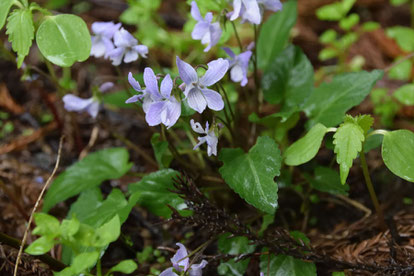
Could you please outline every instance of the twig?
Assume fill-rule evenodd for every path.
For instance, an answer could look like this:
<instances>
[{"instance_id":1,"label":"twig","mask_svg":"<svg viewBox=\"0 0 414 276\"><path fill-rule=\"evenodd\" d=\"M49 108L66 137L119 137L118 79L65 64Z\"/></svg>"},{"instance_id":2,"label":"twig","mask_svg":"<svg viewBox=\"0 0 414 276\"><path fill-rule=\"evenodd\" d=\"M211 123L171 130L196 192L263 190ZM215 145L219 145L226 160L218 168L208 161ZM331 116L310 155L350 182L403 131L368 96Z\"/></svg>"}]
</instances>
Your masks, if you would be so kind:
<instances>
[{"instance_id":1,"label":"twig","mask_svg":"<svg viewBox=\"0 0 414 276\"><path fill-rule=\"evenodd\" d=\"M91 134L89 141L87 145L81 152L79 156L79 160L83 159L88 153L91 149L95 143L98 137L99 132L99 128L98 126L94 126L94 127Z\"/></svg>"},{"instance_id":2,"label":"twig","mask_svg":"<svg viewBox=\"0 0 414 276\"><path fill-rule=\"evenodd\" d=\"M410 59L414 57L414 52L412 53L411 53L403 57L399 60L393 63L384 69L385 72L388 72L389 71L394 67L400 64L405 61Z\"/></svg>"},{"instance_id":3,"label":"twig","mask_svg":"<svg viewBox=\"0 0 414 276\"><path fill-rule=\"evenodd\" d=\"M337 195L335 196L342 200L356 208L364 212L365 213L364 218L365 218L369 217L372 213L372 211L368 208L362 204L355 200L353 200L345 196L341 195Z\"/></svg>"},{"instance_id":4,"label":"twig","mask_svg":"<svg viewBox=\"0 0 414 276\"><path fill-rule=\"evenodd\" d=\"M64 137L63 135L60 139L58 153L56 163L54 168L51 174L47 180L43 188L40 193L32 211L27 225L24 234L16 260L14 272L13 276L17 276L17 274L18 268L22 253L26 243L28 232L29 232L30 226L33 220L34 214L35 213L44 193L49 185L52 179L56 173L59 166L61 155L62 148L63 144Z\"/></svg>"}]
</instances>

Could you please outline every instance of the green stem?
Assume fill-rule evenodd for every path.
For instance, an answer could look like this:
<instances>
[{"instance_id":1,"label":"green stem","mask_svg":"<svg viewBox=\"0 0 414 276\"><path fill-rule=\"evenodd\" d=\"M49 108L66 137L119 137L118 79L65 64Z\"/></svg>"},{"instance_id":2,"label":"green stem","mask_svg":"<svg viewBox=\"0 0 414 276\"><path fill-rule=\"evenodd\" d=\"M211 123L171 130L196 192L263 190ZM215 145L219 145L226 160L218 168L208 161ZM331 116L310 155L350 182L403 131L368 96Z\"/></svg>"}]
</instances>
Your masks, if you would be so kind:
<instances>
[{"instance_id":1,"label":"green stem","mask_svg":"<svg viewBox=\"0 0 414 276\"><path fill-rule=\"evenodd\" d=\"M24 9L24 7L20 1L16 0L13 2L13 6L14 5L21 9Z\"/></svg>"},{"instance_id":2,"label":"green stem","mask_svg":"<svg viewBox=\"0 0 414 276\"><path fill-rule=\"evenodd\" d=\"M102 276L101 260L102 259L98 259L96 267L97 269L97 276Z\"/></svg>"},{"instance_id":3,"label":"green stem","mask_svg":"<svg viewBox=\"0 0 414 276\"><path fill-rule=\"evenodd\" d=\"M234 22L235 21L230 21L232 25L234 32L238 43L239 49L240 47L240 52L243 52L243 48L240 37L239 36L236 26Z\"/></svg>"},{"instance_id":4,"label":"green stem","mask_svg":"<svg viewBox=\"0 0 414 276\"><path fill-rule=\"evenodd\" d=\"M380 225L383 229L385 225L383 212L376 195L372 181L369 172L366 160L364 151L364 147L362 145L362 149L360 153L360 157L361 165L366 185L368 189L371 199L376 211L378 218L379 225Z\"/></svg>"}]
</instances>

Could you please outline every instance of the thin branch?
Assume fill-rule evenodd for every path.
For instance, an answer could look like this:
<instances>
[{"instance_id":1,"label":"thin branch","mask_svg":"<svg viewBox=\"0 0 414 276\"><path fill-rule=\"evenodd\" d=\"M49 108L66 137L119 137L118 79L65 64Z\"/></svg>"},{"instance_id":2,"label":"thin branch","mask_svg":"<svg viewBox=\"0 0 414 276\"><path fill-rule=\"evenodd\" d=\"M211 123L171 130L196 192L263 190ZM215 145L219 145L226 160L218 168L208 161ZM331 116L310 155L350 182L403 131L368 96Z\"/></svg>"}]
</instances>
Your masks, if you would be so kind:
<instances>
[{"instance_id":1,"label":"thin branch","mask_svg":"<svg viewBox=\"0 0 414 276\"><path fill-rule=\"evenodd\" d=\"M13 276L17 276L17 273L19 264L23 250L25 246L30 226L33 220L34 214L35 213L44 193L49 185L52 179L56 173L59 166L60 161L61 157L61 153L63 144L64 137L63 135L60 139L60 140L57 158L55 166L51 174L47 180L43 188L40 193L32 211L27 225L24 234L16 260L14 272Z\"/></svg>"}]
</instances>

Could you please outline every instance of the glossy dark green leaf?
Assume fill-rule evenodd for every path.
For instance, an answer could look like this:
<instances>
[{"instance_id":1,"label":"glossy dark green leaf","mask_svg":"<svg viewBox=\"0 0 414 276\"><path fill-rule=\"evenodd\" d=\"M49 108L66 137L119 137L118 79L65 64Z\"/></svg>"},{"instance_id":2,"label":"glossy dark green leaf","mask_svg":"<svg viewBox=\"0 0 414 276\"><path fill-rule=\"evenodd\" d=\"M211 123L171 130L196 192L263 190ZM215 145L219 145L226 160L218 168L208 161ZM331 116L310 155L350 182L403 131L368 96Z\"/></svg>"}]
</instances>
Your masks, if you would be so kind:
<instances>
[{"instance_id":1,"label":"glossy dark green leaf","mask_svg":"<svg viewBox=\"0 0 414 276\"><path fill-rule=\"evenodd\" d=\"M280 113L282 118L286 119L301 108L303 106L313 90L314 78L314 73L312 65L306 56L299 47L290 45L266 67L262 80L263 91L265 100L273 104L282 104Z\"/></svg>"},{"instance_id":2,"label":"glossy dark green leaf","mask_svg":"<svg viewBox=\"0 0 414 276\"><path fill-rule=\"evenodd\" d=\"M337 171L327 167L317 167L314 174L314 178L310 177L308 179L310 183L313 188L322 192L325 192L333 194L348 195L349 186L347 184L343 185L341 183L340 177Z\"/></svg>"},{"instance_id":3,"label":"glossy dark green leaf","mask_svg":"<svg viewBox=\"0 0 414 276\"><path fill-rule=\"evenodd\" d=\"M290 0L285 2L283 6L283 10L275 13L264 23L261 29L258 40L257 48L258 62L258 66L263 69L267 67L274 59L278 55L283 51L288 42L291 29L295 25L297 17L297 0Z\"/></svg>"},{"instance_id":4,"label":"glossy dark green leaf","mask_svg":"<svg viewBox=\"0 0 414 276\"><path fill-rule=\"evenodd\" d=\"M44 200L43 211L47 212L51 208L56 204L80 193L81 192L93 187L99 186L105 180L121 178L130 168L132 164L128 162L129 156L128 151L123 148L109 148L88 155L84 158L71 166L62 173L54 180L46 194Z\"/></svg>"},{"instance_id":5,"label":"glossy dark green leaf","mask_svg":"<svg viewBox=\"0 0 414 276\"><path fill-rule=\"evenodd\" d=\"M270 214L274 213L277 207L278 191L278 186L274 181L274 177L280 175L281 159L281 155L277 145L274 140L268 137L259 137L255 145L246 154L241 148L233 149L227 148L220 151L219 158L224 164L219 170L223 178L228 185L245 200L250 204L262 211Z\"/></svg>"},{"instance_id":6,"label":"glossy dark green leaf","mask_svg":"<svg viewBox=\"0 0 414 276\"><path fill-rule=\"evenodd\" d=\"M6 19L11 7L12 7L14 0L1 0L0 3L0 30L2 29L6 21Z\"/></svg>"},{"instance_id":7,"label":"glossy dark green leaf","mask_svg":"<svg viewBox=\"0 0 414 276\"><path fill-rule=\"evenodd\" d=\"M36 40L40 51L46 59L59 66L66 67L70 67L76 62L84 61L89 58L91 47L91 37L85 22L78 16L70 14L61 14L54 16L48 16L41 24L38 29L36 36Z\"/></svg>"},{"instance_id":8,"label":"glossy dark green leaf","mask_svg":"<svg viewBox=\"0 0 414 276\"><path fill-rule=\"evenodd\" d=\"M310 130L305 136L298 140L294 143L286 150L284 154L285 160L285 164L292 166L297 166L305 163L309 161L316 156L322 143L324 137L326 133L327 129L324 125L318 123L310 129Z\"/></svg>"},{"instance_id":9,"label":"glossy dark green leaf","mask_svg":"<svg viewBox=\"0 0 414 276\"><path fill-rule=\"evenodd\" d=\"M260 263L260 269L265 275L280 276L287 276L285 275L294 276L316 276L316 268L315 264L297 259L290 256L280 255L276 256L272 254L270 258L266 255L262 255L260 258L261 262ZM269 268L269 273L267 272Z\"/></svg>"},{"instance_id":10,"label":"glossy dark green leaf","mask_svg":"<svg viewBox=\"0 0 414 276\"><path fill-rule=\"evenodd\" d=\"M379 70L375 70L371 72L362 71L357 73L346 73L335 76L332 81L323 83L318 87L314 91L310 97L304 109L310 120L307 126L312 126L317 123L321 123L327 127L333 127L339 124L343 119L346 112L353 107L361 103L370 92L375 83L383 77L383 71Z\"/></svg>"},{"instance_id":11,"label":"glossy dark green leaf","mask_svg":"<svg viewBox=\"0 0 414 276\"><path fill-rule=\"evenodd\" d=\"M172 180L180 174L176 171L171 169L164 169L150 174L142 178L139 182L130 184L128 188L130 193L137 197L137 204L147 209L154 214L166 218L171 218L171 211L166 204L170 205L178 210L182 210L187 207L183 199L176 194L171 192L174 188ZM183 214L188 214L188 211L184 211Z\"/></svg>"},{"instance_id":12,"label":"glossy dark green leaf","mask_svg":"<svg viewBox=\"0 0 414 276\"><path fill-rule=\"evenodd\" d=\"M386 166L396 175L410 182L414 182L414 133L408 130L395 130L397 131L387 132L384 136L382 147L382 157Z\"/></svg>"},{"instance_id":13,"label":"glossy dark green leaf","mask_svg":"<svg viewBox=\"0 0 414 276\"><path fill-rule=\"evenodd\" d=\"M249 240L245 237L234 237L230 238L228 233L221 235L218 241L218 247L220 252L224 254L230 254L235 255L242 254L246 254L250 253L254 251L255 246L249 244ZM244 275L248 266L250 259L246 259L241 261L236 262L233 258L232 260L225 262L221 262L218 268L219 275L233 276L237 276Z\"/></svg>"},{"instance_id":14,"label":"glossy dark green leaf","mask_svg":"<svg viewBox=\"0 0 414 276\"><path fill-rule=\"evenodd\" d=\"M12 47L15 52L17 52L18 56L17 64L19 68L20 68L25 58L28 54L34 38L34 34L35 30L31 11L27 9L17 9L12 12L8 18L7 29L6 33L10 42L12 43Z\"/></svg>"},{"instance_id":15,"label":"glossy dark green leaf","mask_svg":"<svg viewBox=\"0 0 414 276\"><path fill-rule=\"evenodd\" d=\"M111 243L117 240L120 234L121 223L118 215L115 215L112 219L107 222L95 230L96 237L94 241L94 245L97 247L105 247Z\"/></svg>"}]
</instances>

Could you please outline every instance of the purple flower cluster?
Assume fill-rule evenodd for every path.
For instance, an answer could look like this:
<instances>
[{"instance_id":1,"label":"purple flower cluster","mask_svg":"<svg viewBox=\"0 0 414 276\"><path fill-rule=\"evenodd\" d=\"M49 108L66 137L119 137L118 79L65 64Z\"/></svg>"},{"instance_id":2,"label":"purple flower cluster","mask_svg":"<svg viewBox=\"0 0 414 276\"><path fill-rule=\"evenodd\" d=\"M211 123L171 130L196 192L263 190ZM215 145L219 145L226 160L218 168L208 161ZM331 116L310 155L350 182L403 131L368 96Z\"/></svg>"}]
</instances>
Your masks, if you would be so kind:
<instances>
[{"instance_id":1,"label":"purple flower cluster","mask_svg":"<svg viewBox=\"0 0 414 276\"><path fill-rule=\"evenodd\" d=\"M253 24L257 25L261 23L262 19L262 14L264 10L270 10L274 12L278 11L282 9L282 3L278 0L233 0L234 11L230 13L230 20L234 20L241 17L243 21L247 21Z\"/></svg>"},{"instance_id":2,"label":"purple flower cluster","mask_svg":"<svg viewBox=\"0 0 414 276\"><path fill-rule=\"evenodd\" d=\"M145 58L148 53L148 47L144 45L139 45L137 40L126 30L122 28L120 23L116 24L112 22L96 22L92 24L92 32L95 34L92 37L92 41L91 56L109 58L114 66L119 66L122 62L127 63L133 62L139 58L139 56Z\"/></svg>"},{"instance_id":3,"label":"purple flower cluster","mask_svg":"<svg viewBox=\"0 0 414 276\"><path fill-rule=\"evenodd\" d=\"M159 276L176 276L183 275L182 272L187 272L191 276L202 276L202 269L209 263L203 259L200 264L194 264L190 265L190 261L188 257L188 253L184 245L180 243L175 244L179 246L179 250L177 250L176 254L170 259L172 263L173 267L167 269L162 272Z\"/></svg>"}]
</instances>

